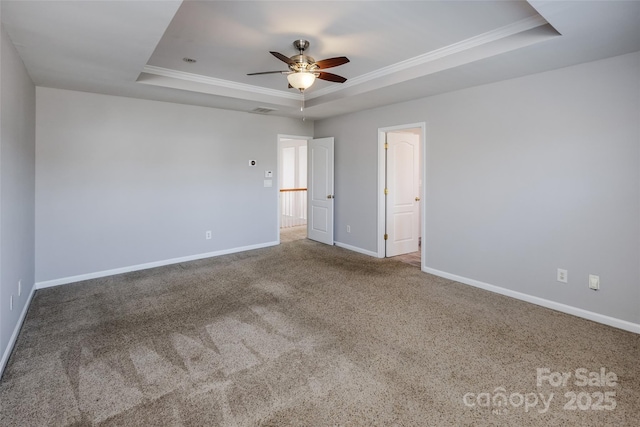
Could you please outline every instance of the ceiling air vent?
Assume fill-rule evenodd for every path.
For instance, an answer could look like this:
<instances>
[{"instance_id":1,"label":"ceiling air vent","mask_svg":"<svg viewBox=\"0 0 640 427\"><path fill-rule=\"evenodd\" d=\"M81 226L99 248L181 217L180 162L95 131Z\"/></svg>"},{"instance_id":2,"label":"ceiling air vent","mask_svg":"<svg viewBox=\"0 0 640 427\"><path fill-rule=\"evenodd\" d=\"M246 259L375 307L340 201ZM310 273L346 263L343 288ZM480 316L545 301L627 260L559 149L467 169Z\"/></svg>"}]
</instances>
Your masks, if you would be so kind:
<instances>
[{"instance_id":1,"label":"ceiling air vent","mask_svg":"<svg viewBox=\"0 0 640 427\"><path fill-rule=\"evenodd\" d=\"M268 114L274 111L278 111L276 109L265 107L258 107L252 110L251 111L251 112L259 114Z\"/></svg>"}]
</instances>

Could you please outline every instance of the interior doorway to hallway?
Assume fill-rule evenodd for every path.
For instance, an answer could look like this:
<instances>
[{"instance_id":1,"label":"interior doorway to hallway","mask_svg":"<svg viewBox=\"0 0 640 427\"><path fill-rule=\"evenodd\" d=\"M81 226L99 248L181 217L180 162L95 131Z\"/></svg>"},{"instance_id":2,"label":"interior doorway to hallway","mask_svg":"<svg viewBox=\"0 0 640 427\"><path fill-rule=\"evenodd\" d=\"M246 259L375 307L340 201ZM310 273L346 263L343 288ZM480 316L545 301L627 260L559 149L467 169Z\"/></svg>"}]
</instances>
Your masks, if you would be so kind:
<instances>
[{"instance_id":1,"label":"interior doorway to hallway","mask_svg":"<svg viewBox=\"0 0 640 427\"><path fill-rule=\"evenodd\" d=\"M416 266L421 266L424 252L423 221L423 163L425 148L425 123L418 123L379 129L379 207L378 224L379 232L378 257L395 257Z\"/></svg>"},{"instance_id":2,"label":"interior doorway to hallway","mask_svg":"<svg viewBox=\"0 0 640 427\"><path fill-rule=\"evenodd\" d=\"M292 236L297 236L303 233L306 238L307 220L307 157L308 137L285 136L279 135L278 140L278 177L279 199L278 207L279 221L279 233L280 241L287 240Z\"/></svg>"}]
</instances>

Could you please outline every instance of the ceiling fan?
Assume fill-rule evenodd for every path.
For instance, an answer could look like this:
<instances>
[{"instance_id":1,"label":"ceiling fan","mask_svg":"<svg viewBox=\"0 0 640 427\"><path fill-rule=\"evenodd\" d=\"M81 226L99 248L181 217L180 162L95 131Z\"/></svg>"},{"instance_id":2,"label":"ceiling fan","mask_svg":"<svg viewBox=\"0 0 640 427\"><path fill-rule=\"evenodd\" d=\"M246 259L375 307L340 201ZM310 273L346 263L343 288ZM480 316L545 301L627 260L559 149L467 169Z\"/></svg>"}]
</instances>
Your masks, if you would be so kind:
<instances>
[{"instance_id":1,"label":"ceiling fan","mask_svg":"<svg viewBox=\"0 0 640 427\"><path fill-rule=\"evenodd\" d=\"M348 58L343 56L316 61L311 57L303 53L309 46L309 41L300 39L293 42L293 46L299 51L299 54L289 57L277 52L271 51L270 53L288 65L289 71L271 71L252 73L246 75L279 74L286 74L290 88L296 88L302 92L313 84L316 78L332 82L343 83L348 79L338 75L321 71L322 70L335 67L349 62Z\"/></svg>"}]
</instances>

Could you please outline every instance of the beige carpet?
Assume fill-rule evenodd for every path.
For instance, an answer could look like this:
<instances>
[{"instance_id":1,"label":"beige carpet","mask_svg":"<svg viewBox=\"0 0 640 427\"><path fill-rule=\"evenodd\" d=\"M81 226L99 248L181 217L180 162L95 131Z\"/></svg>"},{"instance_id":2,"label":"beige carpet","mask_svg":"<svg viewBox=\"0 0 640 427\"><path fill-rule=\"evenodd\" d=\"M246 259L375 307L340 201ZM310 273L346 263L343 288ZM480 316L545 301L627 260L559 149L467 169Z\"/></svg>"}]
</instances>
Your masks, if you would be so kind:
<instances>
[{"instance_id":1,"label":"beige carpet","mask_svg":"<svg viewBox=\"0 0 640 427\"><path fill-rule=\"evenodd\" d=\"M395 260L403 262L415 266L413 267L421 268L421 251L416 251L418 252L414 252L396 256L392 257L391 258Z\"/></svg>"},{"instance_id":2,"label":"beige carpet","mask_svg":"<svg viewBox=\"0 0 640 427\"><path fill-rule=\"evenodd\" d=\"M305 239L307 236L307 225L302 225L304 226L299 226L284 228L280 230L280 239L281 243L285 243L290 242L296 240Z\"/></svg>"},{"instance_id":3,"label":"beige carpet","mask_svg":"<svg viewBox=\"0 0 640 427\"><path fill-rule=\"evenodd\" d=\"M381 260L304 239L292 240L274 247L51 288L37 292L0 386L0 426L75 425L341 426L526 425L637 426L640 419L640 336L428 275L409 265L391 259ZM571 374L563 385L561 373ZM583 375L592 382L584 386Z\"/></svg>"}]
</instances>

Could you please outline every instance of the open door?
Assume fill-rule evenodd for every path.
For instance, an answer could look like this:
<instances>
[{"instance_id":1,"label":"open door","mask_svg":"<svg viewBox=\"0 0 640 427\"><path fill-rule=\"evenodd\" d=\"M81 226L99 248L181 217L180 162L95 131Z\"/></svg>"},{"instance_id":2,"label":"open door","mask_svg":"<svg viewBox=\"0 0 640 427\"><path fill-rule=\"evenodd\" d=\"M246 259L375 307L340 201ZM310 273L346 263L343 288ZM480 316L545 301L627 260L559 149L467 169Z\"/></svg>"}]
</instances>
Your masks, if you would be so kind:
<instances>
[{"instance_id":1,"label":"open door","mask_svg":"<svg viewBox=\"0 0 640 427\"><path fill-rule=\"evenodd\" d=\"M309 239L330 245L334 245L334 137L309 140L308 148L308 211L307 234Z\"/></svg>"},{"instance_id":2,"label":"open door","mask_svg":"<svg viewBox=\"0 0 640 427\"><path fill-rule=\"evenodd\" d=\"M419 159L420 145L419 135L410 133L388 132L387 137L387 187L388 191L386 213L386 228L388 236L386 243L386 256L390 257L418 251L420 238L420 193L419 182L420 163Z\"/></svg>"}]
</instances>

